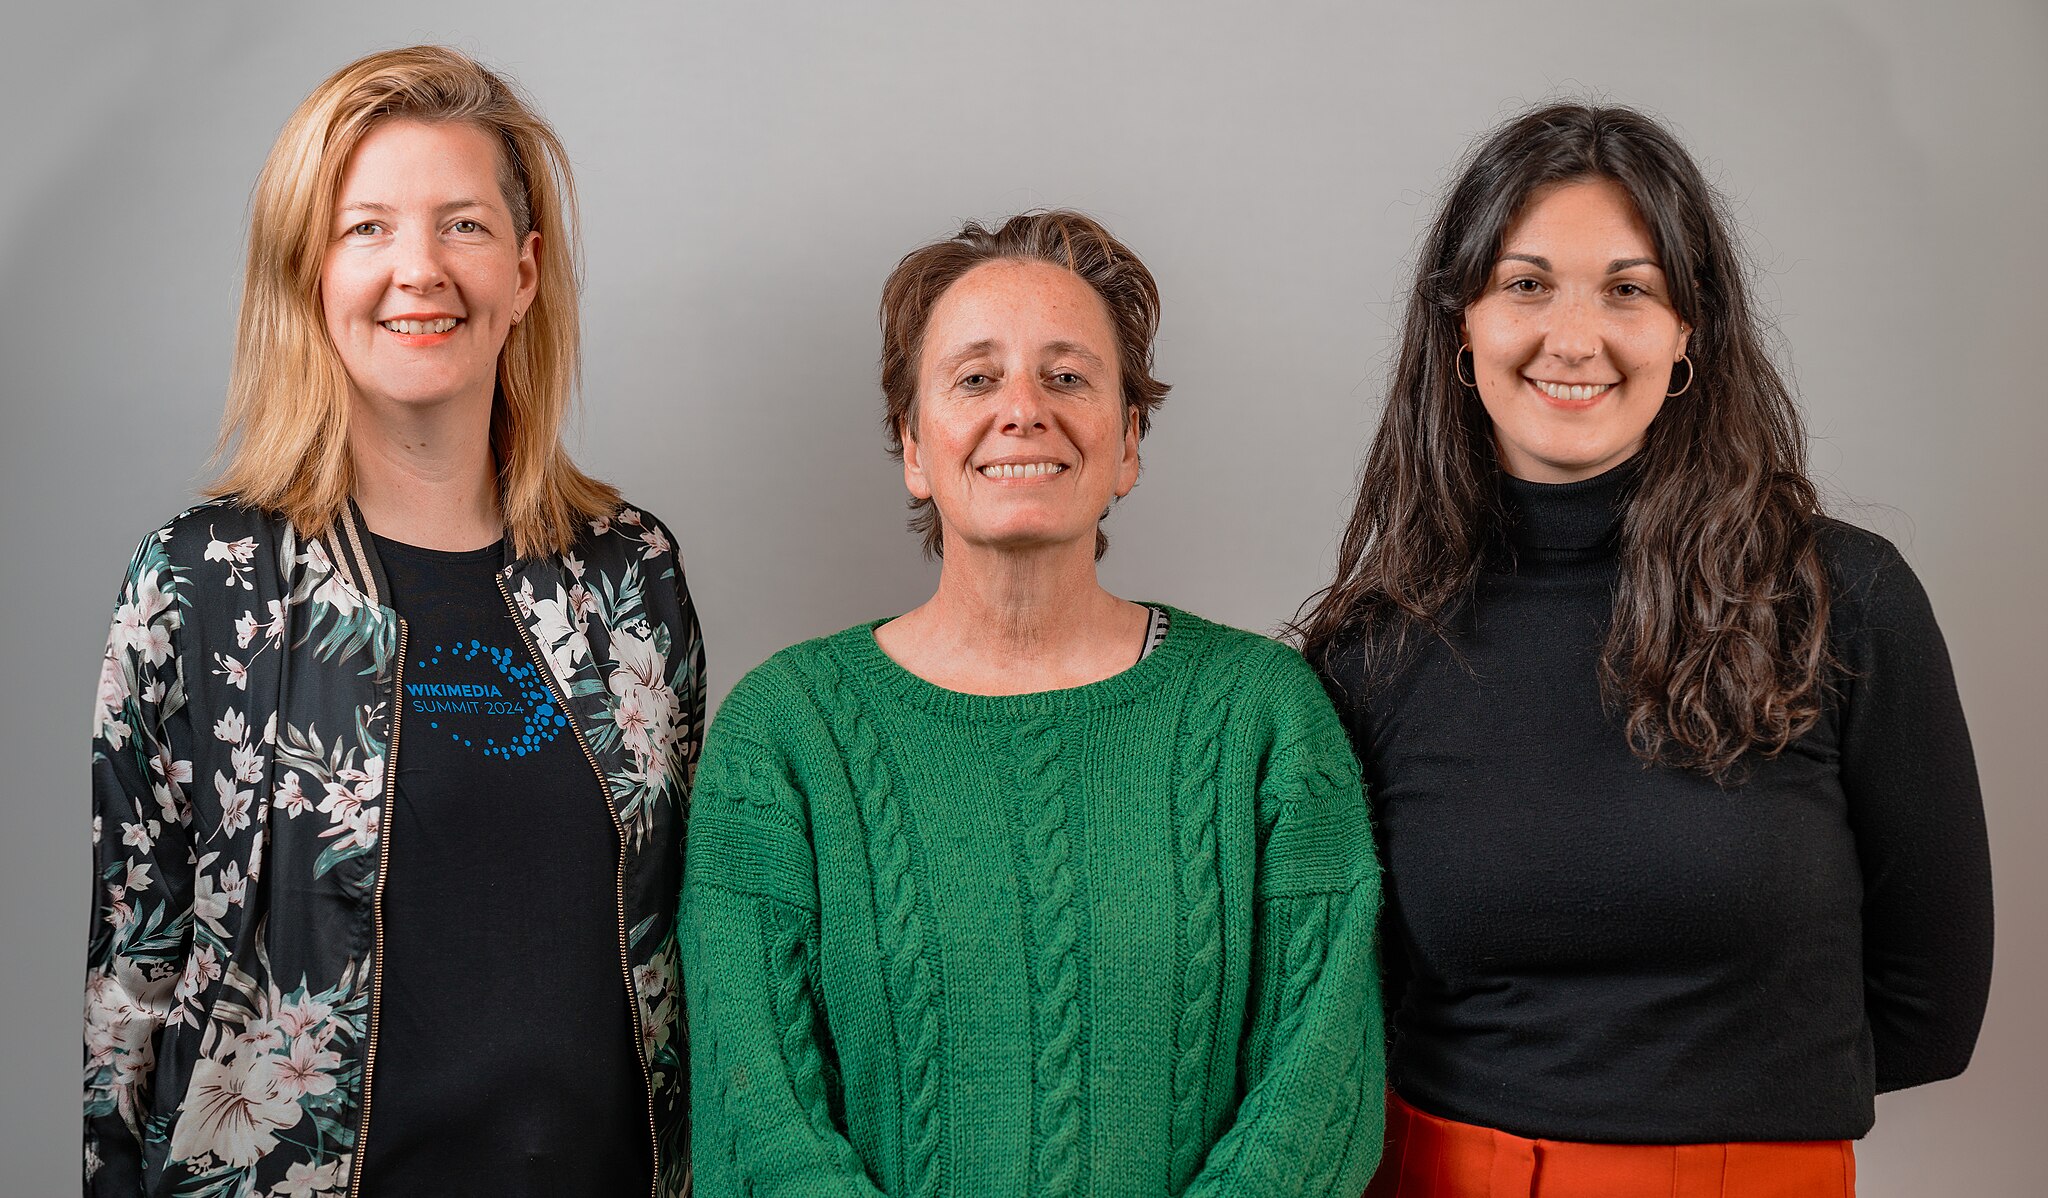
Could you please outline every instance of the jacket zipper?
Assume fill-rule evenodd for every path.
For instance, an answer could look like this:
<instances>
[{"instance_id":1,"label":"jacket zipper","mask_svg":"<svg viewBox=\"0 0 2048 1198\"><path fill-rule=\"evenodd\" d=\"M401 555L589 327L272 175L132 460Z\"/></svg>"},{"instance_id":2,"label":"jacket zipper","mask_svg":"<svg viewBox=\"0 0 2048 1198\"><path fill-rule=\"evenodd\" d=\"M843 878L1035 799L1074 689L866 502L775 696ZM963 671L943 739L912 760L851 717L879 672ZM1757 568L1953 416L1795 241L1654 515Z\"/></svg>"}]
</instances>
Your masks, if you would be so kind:
<instances>
[{"instance_id":1,"label":"jacket zipper","mask_svg":"<svg viewBox=\"0 0 2048 1198\"><path fill-rule=\"evenodd\" d=\"M371 1113L372 1082L379 1018L384 930L382 902L389 863L389 845L394 822L396 764L402 725L404 695L403 676L409 629L400 617L392 707L391 741L387 747L378 854L378 869L372 897L373 945L369 1011L362 1079L362 1109L350 1175L349 1198L359 1198Z\"/></svg>"},{"instance_id":2,"label":"jacket zipper","mask_svg":"<svg viewBox=\"0 0 2048 1198\"><path fill-rule=\"evenodd\" d=\"M501 571L493 576L536 669L545 680L599 784L601 793L618 837L618 854L615 871L615 894L619 957L625 985L636 1055L641 1070L653 1169L650 1184L650 1198L659 1198L661 1182L661 1159L652 1092L651 1072L637 994L632 975L625 914L624 887L626 836L611 788L568 701L567 694L534 641L506 583L506 574Z\"/></svg>"}]
</instances>

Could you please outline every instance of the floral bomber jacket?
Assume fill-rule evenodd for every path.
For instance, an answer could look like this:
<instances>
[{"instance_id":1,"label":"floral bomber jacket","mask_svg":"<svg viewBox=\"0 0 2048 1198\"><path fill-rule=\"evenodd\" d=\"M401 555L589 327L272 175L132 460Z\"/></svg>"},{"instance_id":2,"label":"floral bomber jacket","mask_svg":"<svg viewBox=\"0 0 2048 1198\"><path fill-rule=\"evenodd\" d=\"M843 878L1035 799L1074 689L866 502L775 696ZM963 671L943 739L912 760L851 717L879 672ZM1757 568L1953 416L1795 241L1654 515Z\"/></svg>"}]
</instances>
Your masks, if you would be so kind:
<instances>
[{"instance_id":1,"label":"floral bomber jacket","mask_svg":"<svg viewBox=\"0 0 2048 1198\"><path fill-rule=\"evenodd\" d=\"M92 1195L293 1198L356 1193L354 1165L373 1124L380 878L386 861L385 800L404 729L397 701L406 639L367 534L353 506L330 534L302 541L283 518L216 501L187 511L141 543L124 581L99 681L93 736L95 895L85 1006L85 1191ZM672 539L660 522L630 507L592 525L569 554L505 563L500 586L604 788L620 831L619 949L646 1075L656 1198L688 1193L683 1030L674 927L686 802L702 731L705 691L699 630Z\"/></svg>"}]
</instances>

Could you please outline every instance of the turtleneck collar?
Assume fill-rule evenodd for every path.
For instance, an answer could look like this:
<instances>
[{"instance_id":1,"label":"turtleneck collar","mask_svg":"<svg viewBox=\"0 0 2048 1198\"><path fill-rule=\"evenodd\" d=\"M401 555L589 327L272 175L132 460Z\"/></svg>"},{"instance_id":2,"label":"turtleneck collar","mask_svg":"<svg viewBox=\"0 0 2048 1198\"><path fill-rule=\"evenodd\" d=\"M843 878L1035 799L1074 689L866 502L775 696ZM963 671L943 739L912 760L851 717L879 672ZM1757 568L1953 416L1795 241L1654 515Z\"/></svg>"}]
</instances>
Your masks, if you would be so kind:
<instances>
[{"instance_id":1,"label":"turtleneck collar","mask_svg":"<svg viewBox=\"0 0 2048 1198\"><path fill-rule=\"evenodd\" d=\"M1506 534L1510 542L1520 549L1569 553L1612 548L1622 516L1626 495L1637 473L1637 457L1632 458L1592 478L1569 483L1546 483L1527 481L1502 473L1502 497L1507 516Z\"/></svg>"}]
</instances>

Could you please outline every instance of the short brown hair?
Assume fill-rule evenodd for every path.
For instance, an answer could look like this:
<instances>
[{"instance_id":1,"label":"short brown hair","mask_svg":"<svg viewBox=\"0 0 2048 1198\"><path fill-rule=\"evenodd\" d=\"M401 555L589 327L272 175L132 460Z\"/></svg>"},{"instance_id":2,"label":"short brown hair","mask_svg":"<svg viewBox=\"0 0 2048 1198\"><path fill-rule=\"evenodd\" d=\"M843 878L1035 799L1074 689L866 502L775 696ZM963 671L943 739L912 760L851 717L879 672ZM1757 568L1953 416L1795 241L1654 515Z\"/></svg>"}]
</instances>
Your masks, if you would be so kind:
<instances>
[{"instance_id":1,"label":"short brown hair","mask_svg":"<svg viewBox=\"0 0 2048 1198\"><path fill-rule=\"evenodd\" d=\"M388 120L465 123L482 130L501 146L501 183L520 238L536 228L543 237L536 297L501 349L490 433L503 517L519 557L567 550L586 522L617 508L619 492L575 467L561 439L578 378L580 345L577 298L578 229L569 160L553 130L505 79L459 51L439 46L416 46L371 54L338 70L308 96L279 133L255 189L235 358L218 453L235 450L208 493L286 515L303 537L325 532L344 508L355 480L348 445L350 383L321 318L320 275L338 183L352 151L372 128Z\"/></svg>"},{"instance_id":2,"label":"short brown hair","mask_svg":"<svg viewBox=\"0 0 2048 1198\"><path fill-rule=\"evenodd\" d=\"M974 267L993 261L1041 261L1070 270L1088 284L1105 303L1118 343L1118 362L1125 413L1136 411L1140 438L1149 430L1151 416L1170 388L1152 375L1153 345L1160 319L1159 296L1154 278L1137 256L1092 218L1071 210L1046 210L1012 216L993 231L970 220L951 238L921 247L903 258L886 281L879 310L882 334L881 383L885 401L885 426L890 456L902 459L904 430L916 431L918 373L924 336L933 310L947 290ZM909 527L922 536L928 557L942 554L942 528L938 512L929 499L911 498ZM1096 554L1100 559L1108 541L1098 528Z\"/></svg>"}]
</instances>

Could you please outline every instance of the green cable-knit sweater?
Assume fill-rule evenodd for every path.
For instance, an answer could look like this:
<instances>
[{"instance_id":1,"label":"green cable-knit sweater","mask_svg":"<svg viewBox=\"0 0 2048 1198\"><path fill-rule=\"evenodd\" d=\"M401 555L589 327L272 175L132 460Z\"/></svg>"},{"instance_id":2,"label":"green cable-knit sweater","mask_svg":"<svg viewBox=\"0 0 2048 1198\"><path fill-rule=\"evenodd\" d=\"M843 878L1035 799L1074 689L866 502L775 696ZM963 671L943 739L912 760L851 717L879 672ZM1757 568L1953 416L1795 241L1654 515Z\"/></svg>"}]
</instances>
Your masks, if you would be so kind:
<instances>
[{"instance_id":1,"label":"green cable-knit sweater","mask_svg":"<svg viewBox=\"0 0 2048 1198\"><path fill-rule=\"evenodd\" d=\"M727 698L707 738L690 815L681 938L690 1027L695 1184L698 1195L1064 1198L1068 1195L1358 1195L1381 1148L1383 1059L1374 935L1380 887L1366 804L1348 740L1315 677L1289 647L1175 611L1164 643L1132 668L1097 684L1000 698L941 690L904 670L879 650L869 624L785 650L749 674Z\"/></svg>"}]
</instances>

